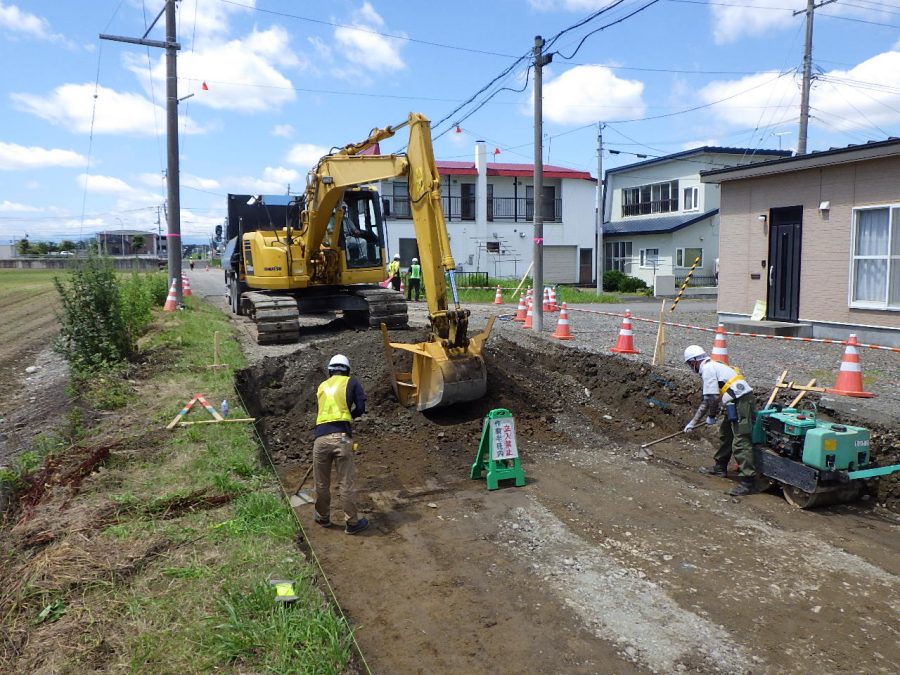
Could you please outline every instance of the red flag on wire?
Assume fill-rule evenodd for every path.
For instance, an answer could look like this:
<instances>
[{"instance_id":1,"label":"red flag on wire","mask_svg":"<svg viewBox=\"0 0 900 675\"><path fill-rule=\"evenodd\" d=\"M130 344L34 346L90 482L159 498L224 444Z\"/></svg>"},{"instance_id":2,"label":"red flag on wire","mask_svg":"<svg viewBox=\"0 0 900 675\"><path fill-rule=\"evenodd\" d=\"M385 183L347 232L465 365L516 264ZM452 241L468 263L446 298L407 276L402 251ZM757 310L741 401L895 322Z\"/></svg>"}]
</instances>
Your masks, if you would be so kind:
<instances>
[{"instance_id":1,"label":"red flag on wire","mask_svg":"<svg viewBox=\"0 0 900 675\"><path fill-rule=\"evenodd\" d=\"M204 81L201 86L202 90L204 91L208 91L209 88L208 87L207 83Z\"/></svg>"}]
</instances>

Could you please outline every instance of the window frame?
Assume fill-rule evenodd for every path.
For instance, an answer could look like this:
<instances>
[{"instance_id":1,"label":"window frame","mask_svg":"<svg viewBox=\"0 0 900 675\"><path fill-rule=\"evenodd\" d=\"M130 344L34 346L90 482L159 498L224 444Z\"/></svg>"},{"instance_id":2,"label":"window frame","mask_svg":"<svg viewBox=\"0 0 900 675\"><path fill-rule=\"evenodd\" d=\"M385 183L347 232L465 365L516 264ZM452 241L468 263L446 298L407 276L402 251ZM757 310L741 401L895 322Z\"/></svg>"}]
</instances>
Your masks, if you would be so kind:
<instances>
[{"instance_id":1,"label":"window frame","mask_svg":"<svg viewBox=\"0 0 900 675\"><path fill-rule=\"evenodd\" d=\"M621 241L608 241L604 242L604 269L608 271L613 269L617 269L625 274L629 274L634 263L633 256L633 241L627 240ZM606 254L607 248L617 250L617 254L614 253ZM619 262L622 268L626 267L629 269L619 269L615 262Z\"/></svg>"},{"instance_id":2,"label":"window frame","mask_svg":"<svg viewBox=\"0 0 900 675\"><path fill-rule=\"evenodd\" d=\"M687 246L676 248L674 253L673 268L676 269L689 269L693 264L693 258L690 264L683 264L685 256L684 252L689 249L696 249L700 251L700 262L698 267L703 267L705 259L705 252L703 246ZM678 263L679 259L681 259L681 264Z\"/></svg>"},{"instance_id":3,"label":"window frame","mask_svg":"<svg viewBox=\"0 0 900 675\"><path fill-rule=\"evenodd\" d=\"M851 214L849 270L848 273L848 308L857 309L870 309L886 311L900 311L900 296L894 305L890 304L891 281L892 273L900 276L900 245L893 241L894 236L900 237L900 222L894 223L895 217L900 218L900 203L889 203L852 208ZM858 214L865 211L887 210L888 215L888 234L884 255L872 255L860 256L856 255L857 241ZM855 269L857 260L885 260L887 264L885 289L883 301L854 300L856 276ZM897 250L896 254L892 254L892 248Z\"/></svg>"},{"instance_id":4,"label":"window frame","mask_svg":"<svg viewBox=\"0 0 900 675\"><path fill-rule=\"evenodd\" d=\"M682 195L682 201L683 211L690 212L699 211L699 186L688 186L683 188ZM687 196L690 193L692 200L692 207L687 206L688 201Z\"/></svg>"},{"instance_id":5,"label":"window frame","mask_svg":"<svg viewBox=\"0 0 900 675\"><path fill-rule=\"evenodd\" d=\"M620 206L622 218L628 218L649 215L672 213L679 211L680 197L680 179L671 180L620 188L621 192ZM668 196L663 200L664 186ZM667 208L663 211L662 204L666 204ZM633 213L627 213L630 209Z\"/></svg>"},{"instance_id":6,"label":"window frame","mask_svg":"<svg viewBox=\"0 0 900 675\"><path fill-rule=\"evenodd\" d=\"M658 269L659 265L659 248L651 248L643 248L639 250L639 267L643 269ZM647 264L649 259L648 254L651 251L655 251L655 255L653 259L653 264Z\"/></svg>"}]
</instances>

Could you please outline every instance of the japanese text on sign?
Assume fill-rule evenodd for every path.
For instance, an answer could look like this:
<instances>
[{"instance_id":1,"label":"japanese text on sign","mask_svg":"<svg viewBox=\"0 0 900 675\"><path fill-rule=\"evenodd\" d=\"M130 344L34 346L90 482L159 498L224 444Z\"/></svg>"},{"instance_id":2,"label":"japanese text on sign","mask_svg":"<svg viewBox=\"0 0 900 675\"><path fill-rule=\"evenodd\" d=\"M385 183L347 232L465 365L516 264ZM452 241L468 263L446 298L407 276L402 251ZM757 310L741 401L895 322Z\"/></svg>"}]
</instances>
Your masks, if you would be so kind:
<instances>
[{"instance_id":1,"label":"japanese text on sign","mask_svg":"<svg viewBox=\"0 0 900 675\"><path fill-rule=\"evenodd\" d=\"M518 454L516 443L514 420L510 418L491 419L492 431L492 459L496 461L517 458Z\"/></svg>"}]
</instances>

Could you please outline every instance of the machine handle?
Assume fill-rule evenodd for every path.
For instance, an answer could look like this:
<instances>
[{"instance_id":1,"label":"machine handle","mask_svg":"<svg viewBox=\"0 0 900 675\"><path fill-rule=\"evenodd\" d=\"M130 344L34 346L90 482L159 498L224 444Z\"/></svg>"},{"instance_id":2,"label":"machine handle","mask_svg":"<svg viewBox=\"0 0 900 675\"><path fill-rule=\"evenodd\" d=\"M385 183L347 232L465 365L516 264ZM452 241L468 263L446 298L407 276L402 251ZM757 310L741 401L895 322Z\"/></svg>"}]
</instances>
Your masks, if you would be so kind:
<instances>
[{"instance_id":1,"label":"machine handle","mask_svg":"<svg viewBox=\"0 0 900 675\"><path fill-rule=\"evenodd\" d=\"M770 265L769 269L769 273L768 277L770 278L768 280L770 287L773 283L774 265Z\"/></svg>"}]
</instances>

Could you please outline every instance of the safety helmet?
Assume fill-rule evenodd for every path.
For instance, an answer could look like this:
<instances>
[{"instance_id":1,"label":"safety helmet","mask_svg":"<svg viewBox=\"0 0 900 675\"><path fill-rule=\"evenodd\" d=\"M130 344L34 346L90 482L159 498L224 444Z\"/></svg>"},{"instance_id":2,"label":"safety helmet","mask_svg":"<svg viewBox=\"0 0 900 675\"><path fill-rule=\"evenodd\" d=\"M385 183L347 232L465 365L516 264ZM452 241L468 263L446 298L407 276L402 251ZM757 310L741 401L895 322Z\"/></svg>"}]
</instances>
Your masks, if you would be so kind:
<instances>
[{"instance_id":1,"label":"safety helmet","mask_svg":"<svg viewBox=\"0 0 900 675\"><path fill-rule=\"evenodd\" d=\"M702 359L707 357L704 349L697 345L689 345L684 352L684 362L688 363L694 360Z\"/></svg>"},{"instance_id":2,"label":"safety helmet","mask_svg":"<svg viewBox=\"0 0 900 675\"><path fill-rule=\"evenodd\" d=\"M337 354L331 358L328 364L328 370L342 370L348 372L350 371L350 363L347 357L341 354Z\"/></svg>"},{"instance_id":3,"label":"safety helmet","mask_svg":"<svg viewBox=\"0 0 900 675\"><path fill-rule=\"evenodd\" d=\"M418 258L412 258L411 262L414 263L418 263Z\"/></svg>"},{"instance_id":4,"label":"safety helmet","mask_svg":"<svg viewBox=\"0 0 900 675\"><path fill-rule=\"evenodd\" d=\"M393 257L394 260L400 260L400 256L399 254L395 254Z\"/></svg>"}]
</instances>

